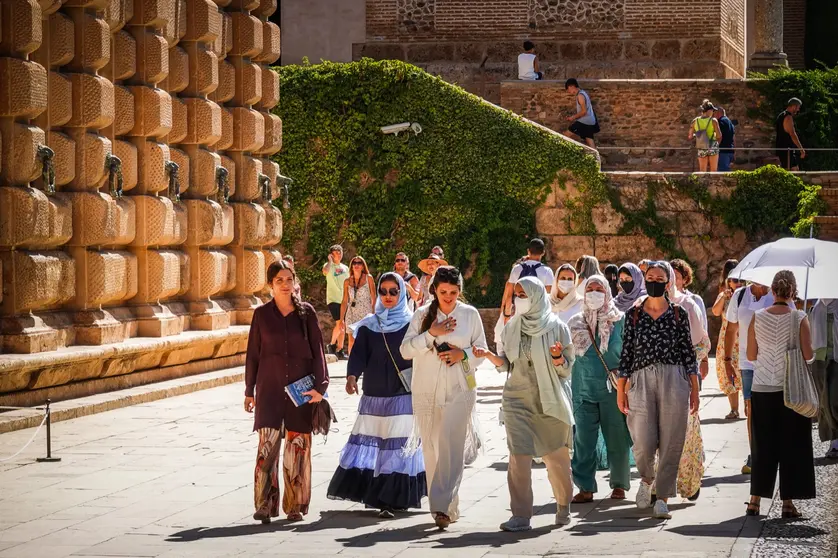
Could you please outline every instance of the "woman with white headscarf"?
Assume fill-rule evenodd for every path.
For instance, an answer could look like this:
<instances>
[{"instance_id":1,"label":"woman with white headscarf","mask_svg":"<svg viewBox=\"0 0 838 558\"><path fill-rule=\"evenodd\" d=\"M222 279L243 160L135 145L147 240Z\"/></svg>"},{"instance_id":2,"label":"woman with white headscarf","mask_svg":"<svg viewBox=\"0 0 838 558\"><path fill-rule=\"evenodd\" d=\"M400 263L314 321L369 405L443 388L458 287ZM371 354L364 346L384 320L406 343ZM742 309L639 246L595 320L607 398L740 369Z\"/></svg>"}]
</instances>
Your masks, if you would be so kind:
<instances>
[{"instance_id":1,"label":"woman with white headscarf","mask_svg":"<svg viewBox=\"0 0 838 558\"><path fill-rule=\"evenodd\" d=\"M553 285L552 285L549 298L553 313L557 315L561 321L567 323L571 317L580 312L582 308L582 297L577 289L578 283L578 274L575 268L569 264L564 264L556 269Z\"/></svg>"},{"instance_id":2,"label":"woman with white headscarf","mask_svg":"<svg viewBox=\"0 0 838 558\"><path fill-rule=\"evenodd\" d=\"M556 525L567 525L570 521L570 503L572 488L570 461L574 425L570 379L574 356L569 328L552 313L545 286L536 278L526 277L519 280L514 287L516 312L503 331L503 353L496 355L487 350L474 348L475 357L487 357L501 372L508 372L502 402L509 451L508 484L510 493L512 517L499 527L505 531L523 531L531 529L530 520L533 514L533 497L531 477L532 457L541 457L546 465L558 508L555 520Z\"/></svg>"},{"instance_id":3,"label":"woman with white headscarf","mask_svg":"<svg viewBox=\"0 0 838 558\"><path fill-rule=\"evenodd\" d=\"M598 433L601 427L606 446L610 473L611 499L625 500L625 492L629 489L630 477L629 456L631 441L625 417L617 405L616 386L612 383L610 371L614 370L614 381L620 360L625 315L615 305L606 278L596 274L583 283L584 299L584 310L572 318L569 323L576 358L573 366L572 385L574 417L576 422L572 466L574 482L581 491L573 498L573 503L592 502L597 488L596 478Z\"/></svg>"}]
</instances>

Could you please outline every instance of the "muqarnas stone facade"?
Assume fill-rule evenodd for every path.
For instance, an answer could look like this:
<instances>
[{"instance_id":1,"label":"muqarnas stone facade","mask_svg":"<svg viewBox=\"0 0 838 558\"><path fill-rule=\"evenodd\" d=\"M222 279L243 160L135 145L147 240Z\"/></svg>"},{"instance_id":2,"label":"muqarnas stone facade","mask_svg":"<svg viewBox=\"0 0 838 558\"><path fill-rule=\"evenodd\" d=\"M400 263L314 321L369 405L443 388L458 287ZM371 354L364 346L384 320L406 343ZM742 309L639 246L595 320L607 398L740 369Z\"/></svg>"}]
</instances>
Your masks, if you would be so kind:
<instances>
[{"instance_id":1,"label":"muqarnas stone facade","mask_svg":"<svg viewBox=\"0 0 838 558\"><path fill-rule=\"evenodd\" d=\"M222 331L231 326L248 324L254 307L261 302L266 266L281 256L275 247L281 238L282 216L272 202L278 195L279 168L270 158L281 149L281 120L270 111L279 101L279 76L268 67L279 58L279 27L267 19L277 9L277 0L1 0L0 5L0 274L3 286L0 298L0 351L32 354L73 345L98 345L121 342L132 337L168 337L191 330ZM194 349L196 356L225 356L236 348ZM157 361L172 364L177 360L169 357ZM223 333L212 341L223 344Z\"/></svg>"},{"instance_id":2,"label":"muqarnas stone facade","mask_svg":"<svg viewBox=\"0 0 838 558\"><path fill-rule=\"evenodd\" d=\"M621 29L624 25L624 0L529 0L528 11L530 29L546 30L563 26L579 28L602 29Z\"/></svg>"},{"instance_id":3,"label":"muqarnas stone facade","mask_svg":"<svg viewBox=\"0 0 838 558\"><path fill-rule=\"evenodd\" d=\"M426 33L434 31L435 27L435 22L436 0L397 0L398 25L401 32L410 33Z\"/></svg>"}]
</instances>

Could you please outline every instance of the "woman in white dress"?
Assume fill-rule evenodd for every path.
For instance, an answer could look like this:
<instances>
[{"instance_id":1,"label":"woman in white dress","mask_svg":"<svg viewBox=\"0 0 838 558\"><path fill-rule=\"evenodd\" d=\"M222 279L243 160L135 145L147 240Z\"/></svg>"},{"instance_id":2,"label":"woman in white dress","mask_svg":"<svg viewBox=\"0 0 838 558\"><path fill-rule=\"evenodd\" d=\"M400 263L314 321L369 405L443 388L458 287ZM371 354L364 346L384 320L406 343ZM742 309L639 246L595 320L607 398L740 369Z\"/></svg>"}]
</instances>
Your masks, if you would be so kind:
<instances>
[{"instance_id":1,"label":"woman in white dress","mask_svg":"<svg viewBox=\"0 0 838 558\"><path fill-rule=\"evenodd\" d=\"M458 491L462 478L467 452L475 454L477 445L474 409L476 398L475 371L484 359L474 357L473 346L486 349L487 345L481 317L475 308L460 301L462 277L458 269L447 265L437 269L429 289L434 301L415 312L401 347L401 353L404 358L413 360L413 375L411 387L415 423L421 440L429 491L429 505L436 525L442 530L459 518ZM419 444L416 432L407 445L407 452Z\"/></svg>"}]
</instances>

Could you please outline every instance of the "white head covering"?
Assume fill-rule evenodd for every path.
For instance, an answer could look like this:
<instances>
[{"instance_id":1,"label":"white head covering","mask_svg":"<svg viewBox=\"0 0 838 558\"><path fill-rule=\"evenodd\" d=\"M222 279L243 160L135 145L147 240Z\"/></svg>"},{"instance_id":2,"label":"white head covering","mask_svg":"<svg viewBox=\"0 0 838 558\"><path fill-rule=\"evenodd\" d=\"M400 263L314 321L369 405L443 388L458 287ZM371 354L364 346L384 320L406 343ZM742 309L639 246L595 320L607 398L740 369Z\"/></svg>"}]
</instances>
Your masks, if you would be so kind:
<instances>
[{"instance_id":1,"label":"white head covering","mask_svg":"<svg viewBox=\"0 0 838 558\"><path fill-rule=\"evenodd\" d=\"M568 264L563 264L555 270L554 279L550 294L550 302L552 306L552 311L557 314L568 310L578 303L581 298L578 289L574 288L568 293L565 293L565 297L561 299L557 296L559 276L560 272L564 270L570 270L574 275L574 281L578 278L578 274L572 265Z\"/></svg>"},{"instance_id":2,"label":"white head covering","mask_svg":"<svg viewBox=\"0 0 838 558\"><path fill-rule=\"evenodd\" d=\"M510 363L514 363L520 356L521 338L525 335L531 338L531 361L535 371L541 405L544 414L551 416L569 425L575 425L572 410L572 396L569 379L560 379L555 370L549 348L558 341L564 346L563 355L566 360L565 366L572 367L575 351L572 344L568 327L552 312L545 287L537 278L525 277L518 281L530 300L530 308L525 314L513 316L504 328L502 334L504 351Z\"/></svg>"},{"instance_id":3,"label":"white head covering","mask_svg":"<svg viewBox=\"0 0 838 558\"><path fill-rule=\"evenodd\" d=\"M608 350L610 338L615 323L621 320L624 315L616 306L612 297L607 279L601 275L594 275L586 280L583 284L583 293L587 290L588 283L597 283L602 287L605 293L605 302L602 307L596 310L591 310L583 303L582 312L572 317L568 323L576 352L581 355L585 354L593 341L592 336L598 332L600 337L599 351L603 353Z\"/></svg>"}]
</instances>

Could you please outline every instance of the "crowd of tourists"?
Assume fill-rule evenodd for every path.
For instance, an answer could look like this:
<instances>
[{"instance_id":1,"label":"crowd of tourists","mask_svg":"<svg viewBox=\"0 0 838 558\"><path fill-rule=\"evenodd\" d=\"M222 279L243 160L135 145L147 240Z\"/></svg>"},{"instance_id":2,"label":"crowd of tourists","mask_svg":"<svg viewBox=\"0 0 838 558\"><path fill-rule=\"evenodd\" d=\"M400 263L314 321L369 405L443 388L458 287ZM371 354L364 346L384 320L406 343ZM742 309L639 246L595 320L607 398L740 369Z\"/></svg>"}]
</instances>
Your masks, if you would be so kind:
<instances>
[{"instance_id":1,"label":"crowd of tourists","mask_svg":"<svg viewBox=\"0 0 838 558\"><path fill-rule=\"evenodd\" d=\"M255 519L267 523L280 514L280 467L284 486L281 509L289 521L302 520L311 499L311 434L328 432L332 413L328 410L326 350L344 356L344 336L348 336L346 393L360 395L357 417L327 491L328 498L360 502L386 519L428 501L434 522L442 530L460 518L458 495L465 467L478 458L483 444L476 412L476 369L486 361L506 376L500 412L509 451L507 479L512 517L499 526L504 531L528 531L533 513L532 463L543 461L557 506L556 525L571 523L571 505L592 502L597 491L596 470L609 469L610 500L626 500L634 464L639 476L634 504L660 520L672 517L667 501L679 495L693 502L700 497L705 459L699 415L699 394L709 371L710 342L707 311L701 296L690 291L694 272L685 260L628 262L602 268L595 257L586 255L552 269L544 262L545 243L535 238L511 271L501 301L501 313L493 333L495 349L490 351L480 313L463 299L463 277L437 246L418 265L423 277L412 274L407 254L397 253L392 269L374 280L364 259L357 254L342 265L343 248L333 245L322 271L326 279L328 305L336 327L325 345L313 306L301 301L293 262L280 261L269 266L267 277L274 298L255 311L247 348L245 410L255 413L254 429L259 435L255 482ZM801 517L793 501L816 497L811 420L784 404L785 374L790 351L811 365L822 396L817 428L822 441L831 441L827 458L838 458L838 330L833 326L838 301L809 301L804 312L793 273L781 270L770 285L746 284L730 274L738 262L730 260L722 267L712 314L723 319L715 356L718 385L731 404L726 420L739 420L741 391L751 451L741 473L751 475L751 498L744 513L758 516L761 497L772 498L778 470L783 517Z\"/></svg>"}]
</instances>

